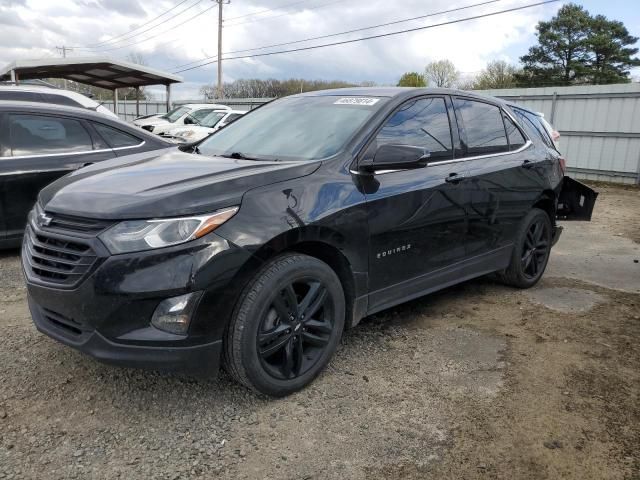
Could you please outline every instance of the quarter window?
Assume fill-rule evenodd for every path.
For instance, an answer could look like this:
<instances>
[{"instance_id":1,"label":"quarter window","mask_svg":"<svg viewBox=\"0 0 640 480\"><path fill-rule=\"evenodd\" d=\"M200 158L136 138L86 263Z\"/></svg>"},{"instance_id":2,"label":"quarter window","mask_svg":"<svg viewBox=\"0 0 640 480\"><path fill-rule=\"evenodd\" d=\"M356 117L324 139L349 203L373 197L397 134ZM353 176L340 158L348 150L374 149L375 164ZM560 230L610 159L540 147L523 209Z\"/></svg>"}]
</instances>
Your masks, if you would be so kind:
<instances>
[{"instance_id":1,"label":"quarter window","mask_svg":"<svg viewBox=\"0 0 640 480\"><path fill-rule=\"evenodd\" d=\"M515 113L524 125L530 132L532 136L536 137L542 141L546 145L551 148L553 148L553 143L546 131L545 127L540 122L539 117L533 114L517 108L513 108Z\"/></svg>"},{"instance_id":2,"label":"quarter window","mask_svg":"<svg viewBox=\"0 0 640 480\"><path fill-rule=\"evenodd\" d=\"M108 143L113 148L135 146L139 145L142 142L139 138L111 127L98 123L94 123L95 128L99 133Z\"/></svg>"},{"instance_id":3,"label":"quarter window","mask_svg":"<svg viewBox=\"0 0 640 480\"><path fill-rule=\"evenodd\" d=\"M80 122L72 119L34 115L11 114L9 119L10 131L10 143L13 156L91 151L93 147L90 135Z\"/></svg>"},{"instance_id":4,"label":"quarter window","mask_svg":"<svg viewBox=\"0 0 640 480\"><path fill-rule=\"evenodd\" d=\"M509 146L507 138L500 108L496 106L486 103L472 100L456 98L455 103L456 111L461 117L466 135L466 156L472 156L490 154L509 151Z\"/></svg>"},{"instance_id":5,"label":"quarter window","mask_svg":"<svg viewBox=\"0 0 640 480\"><path fill-rule=\"evenodd\" d=\"M432 160L442 160L451 159L453 155L451 131L445 101L440 97L433 97L414 100L406 103L397 110L381 129L376 138L377 147L387 144L408 145L425 148L430 154Z\"/></svg>"},{"instance_id":6,"label":"quarter window","mask_svg":"<svg viewBox=\"0 0 640 480\"><path fill-rule=\"evenodd\" d=\"M504 122L509 142L510 150L513 151L523 147L526 142L525 138L521 132L511 119L506 115L504 115Z\"/></svg>"}]
</instances>

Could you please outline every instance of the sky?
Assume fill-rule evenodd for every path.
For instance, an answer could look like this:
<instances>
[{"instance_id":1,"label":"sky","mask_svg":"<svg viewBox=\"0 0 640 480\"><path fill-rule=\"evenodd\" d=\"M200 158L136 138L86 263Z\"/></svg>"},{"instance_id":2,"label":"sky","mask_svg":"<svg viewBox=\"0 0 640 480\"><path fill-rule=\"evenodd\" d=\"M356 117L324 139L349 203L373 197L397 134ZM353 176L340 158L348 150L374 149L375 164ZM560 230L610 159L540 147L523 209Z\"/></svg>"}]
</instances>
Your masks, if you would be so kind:
<instances>
[{"instance_id":1,"label":"sky","mask_svg":"<svg viewBox=\"0 0 640 480\"><path fill-rule=\"evenodd\" d=\"M17 59L60 56L59 46L72 47L67 56L105 55L124 60L132 54L140 55L150 67L172 72L179 70L178 66L217 54L217 4L210 0L0 0L0 66ZM564 2L556 2L519 11L378 39L300 52L223 61L224 82L241 78L295 78L376 82L380 84L395 84L404 71L422 71L427 62L449 58L466 77L483 69L488 61L499 59L515 63L535 42L535 27L538 21L551 19ZM223 52L232 52L316 37L476 4L483 0L233 0L224 6ZM497 0L486 5L384 27L293 45L227 55L234 56L307 46L441 23L535 3L541 0ZM640 11L628 0L586 0L580 3L592 13L623 21L632 35L640 36ZM201 85L216 83L216 64L180 73L185 82L173 88L173 99L199 98L198 91ZM158 101L164 97L164 88L151 88L151 92Z\"/></svg>"}]
</instances>

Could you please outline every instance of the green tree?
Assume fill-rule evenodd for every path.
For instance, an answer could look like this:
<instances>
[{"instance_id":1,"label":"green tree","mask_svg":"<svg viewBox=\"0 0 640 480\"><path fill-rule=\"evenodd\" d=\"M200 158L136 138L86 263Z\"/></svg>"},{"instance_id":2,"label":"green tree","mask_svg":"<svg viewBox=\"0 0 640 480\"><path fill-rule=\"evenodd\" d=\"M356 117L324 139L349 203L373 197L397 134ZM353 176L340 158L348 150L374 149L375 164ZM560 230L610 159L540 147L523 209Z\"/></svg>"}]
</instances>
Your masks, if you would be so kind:
<instances>
[{"instance_id":1,"label":"green tree","mask_svg":"<svg viewBox=\"0 0 640 480\"><path fill-rule=\"evenodd\" d=\"M523 65L523 72L516 75L519 83L524 86L562 85L625 82L629 81L629 68L638 64L638 59L632 57L639 49L628 47L637 41L636 37L631 36L621 22L611 21L600 15L593 17L581 6L574 4L568 4L561 7L556 16L547 22L539 22L537 26L538 45L531 47L528 53L521 58Z\"/></svg>"},{"instance_id":2,"label":"green tree","mask_svg":"<svg viewBox=\"0 0 640 480\"><path fill-rule=\"evenodd\" d=\"M453 63L449 60L440 60L429 63L425 68L425 76L429 84L433 84L435 87L448 88L454 87L459 79L460 74Z\"/></svg>"},{"instance_id":3,"label":"green tree","mask_svg":"<svg viewBox=\"0 0 640 480\"><path fill-rule=\"evenodd\" d=\"M631 36L622 22L608 19L600 14L591 20L589 35L587 39L587 46L590 56L589 66L591 83L598 84L629 82L629 67L640 65L640 60L632 57L638 53L638 48L629 47L637 42L638 38Z\"/></svg>"},{"instance_id":4,"label":"green tree","mask_svg":"<svg viewBox=\"0 0 640 480\"><path fill-rule=\"evenodd\" d=\"M513 88L517 86L516 74L518 73L518 68L504 61L500 60L495 60L488 63L484 70L481 71L476 78L473 84L473 89L496 89Z\"/></svg>"},{"instance_id":5,"label":"green tree","mask_svg":"<svg viewBox=\"0 0 640 480\"><path fill-rule=\"evenodd\" d=\"M402 87L426 87L427 83L424 75L417 72L405 72L401 77L397 85L397 86Z\"/></svg>"}]
</instances>

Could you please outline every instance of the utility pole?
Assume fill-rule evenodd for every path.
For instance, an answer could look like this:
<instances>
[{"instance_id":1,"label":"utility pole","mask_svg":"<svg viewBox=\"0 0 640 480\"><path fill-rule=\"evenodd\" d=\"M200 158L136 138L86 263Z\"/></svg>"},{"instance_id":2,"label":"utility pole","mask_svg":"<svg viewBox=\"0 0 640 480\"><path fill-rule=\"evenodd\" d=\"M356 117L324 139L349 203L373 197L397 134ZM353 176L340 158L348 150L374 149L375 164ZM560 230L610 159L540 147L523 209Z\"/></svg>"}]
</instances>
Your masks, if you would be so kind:
<instances>
[{"instance_id":1,"label":"utility pole","mask_svg":"<svg viewBox=\"0 0 640 480\"><path fill-rule=\"evenodd\" d=\"M67 51L71 51L72 49L67 47L63 45L63 46L60 47L56 46L55 48L60 51L61 51L63 59L64 58L66 58ZM67 80L65 79L63 80L64 88L67 89Z\"/></svg>"},{"instance_id":2,"label":"utility pole","mask_svg":"<svg viewBox=\"0 0 640 480\"><path fill-rule=\"evenodd\" d=\"M222 39L223 17L223 5L230 3L230 0L215 0L218 4L218 45L217 68L217 80L216 97L220 100L223 96L222 68Z\"/></svg>"}]
</instances>

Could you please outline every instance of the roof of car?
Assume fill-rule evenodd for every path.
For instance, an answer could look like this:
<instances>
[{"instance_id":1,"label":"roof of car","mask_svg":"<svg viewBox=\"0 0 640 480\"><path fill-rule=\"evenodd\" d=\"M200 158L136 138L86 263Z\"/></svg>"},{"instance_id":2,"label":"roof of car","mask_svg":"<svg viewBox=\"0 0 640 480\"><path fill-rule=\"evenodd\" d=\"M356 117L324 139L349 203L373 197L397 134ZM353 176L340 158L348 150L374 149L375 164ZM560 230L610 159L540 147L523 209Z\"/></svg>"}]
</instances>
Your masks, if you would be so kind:
<instances>
[{"instance_id":1,"label":"roof of car","mask_svg":"<svg viewBox=\"0 0 640 480\"><path fill-rule=\"evenodd\" d=\"M496 103L505 104L504 101L498 98L481 94L471 91L446 88L425 88L403 87L351 87L349 88L343 88L306 92L294 96L362 96L392 98L409 98L420 95L458 95L487 100Z\"/></svg>"}]
</instances>

